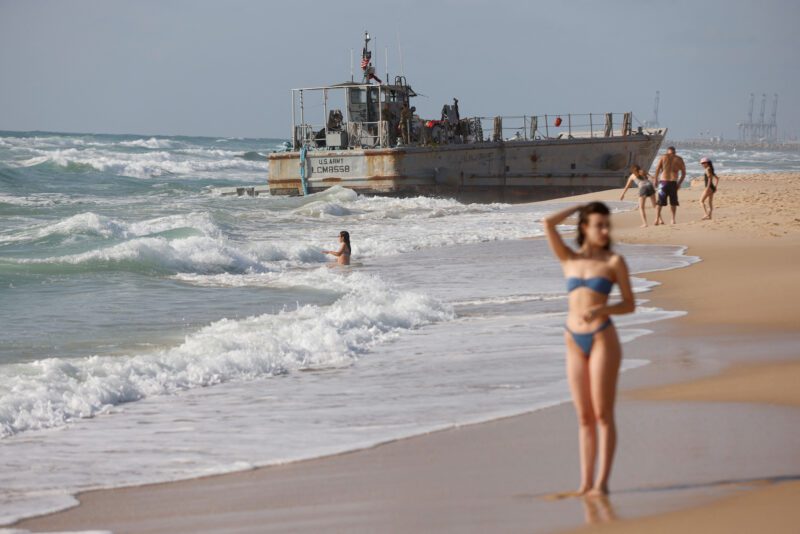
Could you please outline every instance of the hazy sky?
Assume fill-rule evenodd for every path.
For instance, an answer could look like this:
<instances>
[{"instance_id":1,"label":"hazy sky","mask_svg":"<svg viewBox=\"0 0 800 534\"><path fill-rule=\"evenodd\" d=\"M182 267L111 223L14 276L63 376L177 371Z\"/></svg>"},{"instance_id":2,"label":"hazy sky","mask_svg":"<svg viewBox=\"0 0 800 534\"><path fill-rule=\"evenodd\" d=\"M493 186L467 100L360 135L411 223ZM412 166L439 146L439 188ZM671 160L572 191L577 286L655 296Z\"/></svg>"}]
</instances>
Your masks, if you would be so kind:
<instances>
[{"instance_id":1,"label":"hazy sky","mask_svg":"<svg viewBox=\"0 0 800 534\"><path fill-rule=\"evenodd\" d=\"M405 75L421 96L414 103L423 116L435 116L454 96L459 98L462 116L633 111L640 121L651 119L655 90L661 90L660 124L670 128L672 138L694 138L702 131L736 138L736 123L745 120L750 92L756 93L755 116L760 112L761 93L768 94L766 116L771 112L773 93L779 94L778 116L779 134L800 135L800 3L796 0L694 0L690 1L610 0L491 1L475 0L309 1L201 0L0 0L0 129L289 138L291 121L290 88L349 81L351 47L358 58L363 30L368 29L375 39L379 76L384 74L384 48L388 46L391 77L399 72L398 39L402 49Z\"/></svg>"}]
</instances>

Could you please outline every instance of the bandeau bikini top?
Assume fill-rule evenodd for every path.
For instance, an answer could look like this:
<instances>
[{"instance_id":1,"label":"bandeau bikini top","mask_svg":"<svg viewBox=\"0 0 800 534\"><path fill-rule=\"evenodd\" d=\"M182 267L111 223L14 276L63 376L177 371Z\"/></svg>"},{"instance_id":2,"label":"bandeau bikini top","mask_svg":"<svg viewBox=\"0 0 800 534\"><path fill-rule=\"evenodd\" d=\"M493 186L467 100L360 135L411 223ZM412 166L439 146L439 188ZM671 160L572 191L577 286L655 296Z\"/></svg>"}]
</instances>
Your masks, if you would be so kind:
<instances>
[{"instance_id":1,"label":"bandeau bikini top","mask_svg":"<svg viewBox=\"0 0 800 534\"><path fill-rule=\"evenodd\" d=\"M586 287L594 291L609 295L614 284L611 280L605 277L594 277L585 279L577 277L570 277L566 279L568 293L576 289L582 287Z\"/></svg>"}]
</instances>

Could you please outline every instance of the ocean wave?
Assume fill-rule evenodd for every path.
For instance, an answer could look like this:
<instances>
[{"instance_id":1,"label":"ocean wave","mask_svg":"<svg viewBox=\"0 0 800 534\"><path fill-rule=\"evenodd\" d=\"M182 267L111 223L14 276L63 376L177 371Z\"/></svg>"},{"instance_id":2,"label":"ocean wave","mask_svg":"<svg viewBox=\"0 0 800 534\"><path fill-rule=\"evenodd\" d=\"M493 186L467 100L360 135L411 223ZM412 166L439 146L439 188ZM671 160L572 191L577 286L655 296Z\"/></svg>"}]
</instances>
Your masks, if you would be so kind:
<instances>
[{"instance_id":1,"label":"ocean wave","mask_svg":"<svg viewBox=\"0 0 800 534\"><path fill-rule=\"evenodd\" d=\"M488 297L457 301L452 302L452 306L466 307L479 306L516 304L546 301L564 300L568 297L563 294L543 293L545 294L528 294L494 297Z\"/></svg>"},{"instance_id":2,"label":"ocean wave","mask_svg":"<svg viewBox=\"0 0 800 534\"><path fill-rule=\"evenodd\" d=\"M505 204L463 204L453 199L425 197L424 196L404 198L382 197L375 197L359 195L352 190L336 185L324 191L303 197L290 197L293 204L291 214L317 218L329 215L339 217L354 216L359 220L410 219L432 219L465 214L479 214L497 212L509 206ZM287 199L273 197L269 200L276 203L286 203Z\"/></svg>"},{"instance_id":3,"label":"ocean wave","mask_svg":"<svg viewBox=\"0 0 800 534\"><path fill-rule=\"evenodd\" d=\"M353 280L366 275L357 274L351 270L347 270L350 276L341 276L335 271L318 268L238 274L225 273L213 274L179 273L173 276L173 279L199 286L208 287L259 287L282 288L309 288L343 294L351 289Z\"/></svg>"},{"instance_id":4,"label":"ocean wave","mask_svg":"<svg viewBox=\"0 0 800 534\"><path fill-rule=\"evenodd\" d=\"M170 175L191 175L201 173L211 173L227 171L267 172L263 163L247 161L233 157L231 159L209 160L178 158L175 154L167 151L156 151L144 153L132 153L110 152L70 148L51 151L14 163L21 167L31 167L47 164L54 164L68 171L80 172L90 170L137 178L149 178Z\"/></svg>"},{"instance_id":5,"label":"ocean wave","mask_svg":"<svg viewBox=\"0 0 800 534\"><path fill-rule=\"evenodd\" d=\"M112 139L104 140L96 138L90 135L79 136L65 135L14 136L0 137L0 146L17 148L30 149L75 148L111 148L115 147L161 149L182 146L182 143L168 139L155 137L132 139L120 141Z\"/></svg>"},{"instance_id":6,"label":"ocean wave","mask_svg":"<svg viewBox=\"0 0 800 534\"><path fill-rule=\"evenodd\" d=\"M257 161L264 162L268 161L268 156L262 154L256 151L248 151L243 154L235 156L248 161Z\"/></svg>"},{"instance_id":7,"label":"ocean wave","mask_svg":"<svg viewBox=\"0 0 800 534\"><path fill-rule=\"evenodd\" d=\"M52 160L49 156L37 156L28 159L17 162L15 162L18 167L34 167L46 163Z\"/></svg>"},{"instance_id":8,"label":"ocean wave","mask_svg":"<svg viewBox=\"0 0 800 534\"><path fill-rule=\"evenodd\" d=\"M384 219L435 219L456 216L475 214L488 214L497 212L509 206L505 204L463 204L453 199L426 197L421 196L408 198L374 197L360 196L351 204L345 204L345 206L361 213L360 219L373 219L377 221Z\"/></svg>"},{"instance_id":9,"label":"ocean wave","mask_svg":"<svg viewBox=\"0 0 800 534\"><path fill-rule=\"evenodd\" d=\"M119 237L127 235L127 225L123 222L115 220L111 218L90 212L86 212L69 217L66 219L50 225L37 229L34 233L34 238L39 239L53 235L57 235L70 236L80 234L85 234L96 235L104 237Z\"/></svg>"},{"instance_id":10,"label":"ocean wave","mask_svg":"<svg viewBox=\"0 0 800 534\"><path fill-rule=\"evenodd\" d=\"M4 259L4 270L15 270L13 265L21 265L38 272L54 272L62 265L66 271L131 270L138 272L219 274L224 273L259 273L313 266L331 259L321 251L335 247L339 229L348 229L353 239L353 253L358 262L417 250L542 235L535 212L521 214L497 209L500 205L464 205L451 200L422 198L400 199L373 199L361 197L351 190L338 187L322 193L303 198L267 199L267 205L249 225L254 229L228 236L207 211L196 212L135 222L84 212L47 225L7 233L0 241L29 241L61 239L70 243L85 237L126 240L122 243L100 243L92 250L68 254L52 254L48 257ZM335 227L312 220L327 217L336 221ZM386 217L394 219L391 224L386 224Z\"/></svg>"},{"instance_id":11,"label":"ocean wave","mask_svg":"<svg viewBox=\"0 0 800 534\"><path fill-rule=\"evenodd\" d=\"M54 265L69 266L87 271L115 269L140 271L153 269L164 272L181 272L214 273L228 272L241 273L249 270L264 271L269 269L256 256L229 244L225 240L204 236L191 236L178 239L170 239L163 237L146 237L136 238L113 246L81 253L43 258L6 260L5 262L26 266L28 270L35 271L37 266L48 272Z\"/></svg>"},{"instance_id":12,"label":"ocean wave","mask_svg":"<svg viewBox=\"0 0 800 534\"><path fill-rule=\"evenodd\" d=\"M238 243L228 240L219 228L203 214L197 214L195 222L185 216L167 217L131 224L90 213L75 216L46 227L24 231L15 235L1 237L0 242L38 242L60 236L70 243L80 236L91 236L106 239L126 239L123 242L79 253L33 258L7 258L0 260L0 265L5 271L23 269L27 272L87 272L115 270L137 272L219 274L265 273L327 262L329 257L322 253L323 245L312 242L256 242Z\"/></svg>"},{"instance_id":13,"label":"ocean wave","mask_svg":"<svg viewBox=\"0 0 800 534\"><path fill-rule=\"evenodd\" d=\"M3 147L22 149L39 148L54 148L80 146L87 146L87 141L79 137L63 134L65 135L39 135L9 136L1 137L0 141Z\"/></svg>"},{"instance_id":14,"label":"ocean wave","mask_svg":"<svg viewBox=\"0 0 800 534\"><path fill-rule=\"evenodd\" d=\"M121 141L113 144L118 146L143 148L152 149L160 149L171 148L176 145L173 141L166 139L159 139L151 136L149 139L139 139L128 141Z\"/></svg>"},{"instance_id":15,"label":"ocean wave","mask_svg":"<svg viewBox=\"0 0 800 534\"><path fill-rule=\"evenodd\" d=\"M54 205L56 203L53 199L47 198L43 198L33 195L17 196L0 193L0 205L4 204L16 206L35 207L45 207Z\"/></svg>"},{"instance_id":16,"label":"ocean wave","mask_svg":"<svg viewBox=\"0 0 800 534\"><path fill-rule=\"evenodd\" d=\"M80 236L95 236L107 239L111 238L126 239L152 235L179 229L187 229L206 236L219 237L222 233L209 214L202 212L196 212L160 217L131 223L90 212L84 212L66 218L60 221L42 226L27 229L14 235L0 238L0 242L14 242L37 241L55 236L70 238ZM0 204L4 200L0 195Z\"/></svg>"},{"instance_id":17,"label":"ocean wave","mask_svg":"<svg viewBox=\"0 0 800 534\"><path fill-rule=\"evenodd\" d=\"M311 202L293 210L294 214L310 217L322 217L327 215L336 216L341 216L352 215L353 211L335 202L319 201Z\"/></svg>"},{"instance_id":18,"label":"ocean wave","mask_svg":"<svg viewBox=\"0 0 800 534\"><path fill-rule=\"evenodd\" d=\"M239 151L227 150L216 148L207 148L183 148L171 151L175 154L198 156L204 157L229 158L234 158L242 154Z\"/></svg>"},{"instance_id":19,"label":"ocean wave","mask_svg":"<svg viewBox=\"0 0 800 534\"><path fill-rule=\"evenodd\" d=\"M329 307L306 306L272 315L253 316L243 320L222 319L188 336L180 346L155 353L125 357L91 357L74 360L51 358L31 363L0 367L1 384L13 384L0 395L0 435L5 437L29 430L57 427L80 418L92 417L120 404L160 395L237 380L262 378L285 374L300 369L306 370L348 366L375 345L394 338L402 331L453 318L452 309L424 295L394 289L375 276L353 273L347 276L321 269L317 276L325 278L338 277L338 283L347 286L348 292Z\"/></svg>"},{"instance_id":20,"label":"ocean wave","mask_svg":"<svg viewBox=\"0 0 800 534\"><path fill-rule=\"evenodd\" d=\"M323 191L302 197L272 197L272 201L278 203L283 203L287 200L291 200L296 209L301 209L303 206L320 202L332 202L341 203L355 201L362 197L353 190L336 185Z\"/></svg>"}]
</instances>

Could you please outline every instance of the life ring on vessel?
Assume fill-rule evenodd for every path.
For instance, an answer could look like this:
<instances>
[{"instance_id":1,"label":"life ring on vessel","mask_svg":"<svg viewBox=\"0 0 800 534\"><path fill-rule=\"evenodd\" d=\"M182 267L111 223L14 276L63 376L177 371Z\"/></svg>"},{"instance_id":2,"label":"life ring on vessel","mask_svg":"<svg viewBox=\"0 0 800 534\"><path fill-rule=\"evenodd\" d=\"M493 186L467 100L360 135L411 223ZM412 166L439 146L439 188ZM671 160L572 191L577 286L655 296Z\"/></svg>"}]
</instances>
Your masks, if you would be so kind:
<instances>
[{"instance_id":1,"label":"life ring on vessel","mask_svg":"<svg viewBox=\"0 0 800 534\"><path fill-rule=\"evenodd\" d=\"M562 120L561 117L556 117L555 122L554 120L554 125L557 127L561 125L562 124Z\"/></svg>"}]
</instances>

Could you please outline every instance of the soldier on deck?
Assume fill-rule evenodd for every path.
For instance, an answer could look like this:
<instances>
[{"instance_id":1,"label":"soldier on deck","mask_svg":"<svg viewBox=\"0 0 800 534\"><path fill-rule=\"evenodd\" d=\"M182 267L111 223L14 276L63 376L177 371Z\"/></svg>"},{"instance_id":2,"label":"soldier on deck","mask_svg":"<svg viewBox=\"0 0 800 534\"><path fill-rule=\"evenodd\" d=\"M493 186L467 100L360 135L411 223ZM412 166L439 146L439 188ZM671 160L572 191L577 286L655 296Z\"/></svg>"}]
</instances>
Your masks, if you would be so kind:
<instances>
[{"instance_id":1,"label":"soldier on deck","mask_svg":"<svg viewBox=\"0 0 800 534\"><path fill-rule=\"evenodd\" d=\"M404 104L401 110L400 115L400 128L402 140L403 144L410 145L410 131L411 111L406 103Z\"/></svg>"},{"instance_id":2,"label":"soldier on deck","mask_svg":"<svg viewBox=\"0 0 800 534\"><path fill-rule=\"evenodd\" d=\"M382 120L386 121L389 135L389 142L390 146L396 145L397 135L397 131L398 123L395 115L390 107L388 103L384 103L382 109Z\"/></svg>"},{"instance_id":3,"label":"soldier on deck","mask_svg":"<svg viewBox=\"0 0 800 534\"><path fill-rule=\"evenodd\" d=\"M459 106L458 108L458 99L453 97L453 104L450 108L450 115L449 119L453 126L455 135L461 135L462 133L461 128Z\"/></svg>"}]
</instances>

